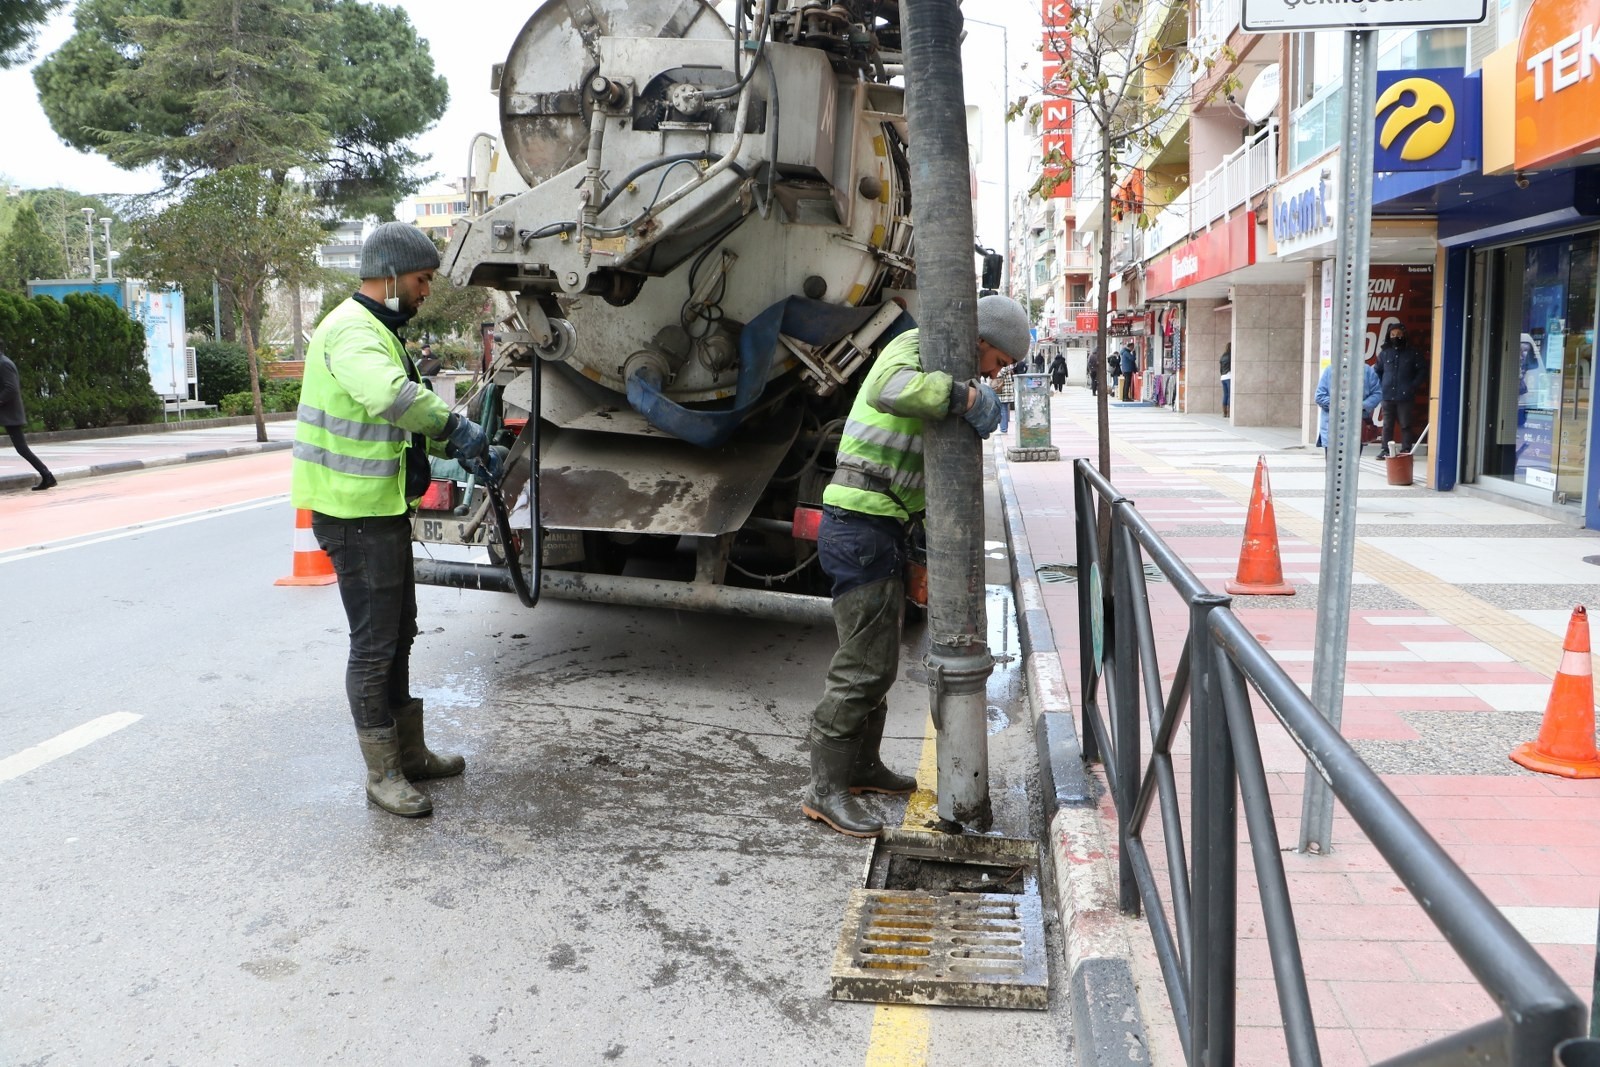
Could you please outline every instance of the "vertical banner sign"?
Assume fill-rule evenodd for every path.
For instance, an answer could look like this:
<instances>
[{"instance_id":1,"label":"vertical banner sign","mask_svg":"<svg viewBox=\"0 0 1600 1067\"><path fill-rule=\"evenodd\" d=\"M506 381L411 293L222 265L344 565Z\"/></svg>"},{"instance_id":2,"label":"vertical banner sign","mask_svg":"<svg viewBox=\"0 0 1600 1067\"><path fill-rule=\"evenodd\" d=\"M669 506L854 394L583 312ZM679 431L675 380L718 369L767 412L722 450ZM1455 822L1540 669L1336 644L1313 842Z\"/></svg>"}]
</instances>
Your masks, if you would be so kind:
<instances>
[{"instance_id":1,"label":"vertical banner sign","mask_svg":"<svg viewBox=\"0 0 1600 1067\"><path fill-rule=\"evenodd\" d=\"M1433 267L1429 265L1372 265L1369 270L1366 331L1364 358L1368 364L1372 362L1391 326L1400 325L1405 329L1409 346L1422 353L1431 352L1433 311Z\"/></svg>"},{"instance_id":2,"label":"vertical banner sign","mask_svg":"<svg viewBox=\"0 0 1600 1067\"><path fill-rule=\"evenodd\" d=\"M1073 105L1068 95L1071 80L1065 68L1070 56L1072 5L1062 0L1042 0L1042 73L1047 93L1043 104L1042 123L1043 153L1048 159L1052 152L1059 152L1061 158L1072 160ZM1043 187L1051 198L1071 199L1073 186L1071 170L1061 166L1049 166L1044 169Z\"/></svg>"}]
</instances>

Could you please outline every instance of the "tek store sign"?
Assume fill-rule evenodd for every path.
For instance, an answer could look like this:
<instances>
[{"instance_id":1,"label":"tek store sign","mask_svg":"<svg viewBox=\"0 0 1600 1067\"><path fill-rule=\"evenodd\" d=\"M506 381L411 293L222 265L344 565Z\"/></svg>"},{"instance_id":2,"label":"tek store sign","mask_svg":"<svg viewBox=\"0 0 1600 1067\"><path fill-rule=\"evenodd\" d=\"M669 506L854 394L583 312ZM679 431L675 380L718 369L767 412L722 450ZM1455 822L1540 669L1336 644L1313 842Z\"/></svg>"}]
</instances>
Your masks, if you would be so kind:
<instances>
[{"instance_id":1,"label":"tek store sign","mask_svg":"<svg viewBox=\"0 0 1600 1067\"><path fill-rule=\"evenodd\" d=\"M1210 280L1251 265L1256 262L1255 217L1254 212L1238 212L1222 224L1182 245L1167 255L1152 262L1147 269L1145 279L1145 298L1152 299L1172 293L1199 282Z\"/></svg>"},{"instance_id":2,"label":"tek store sign","mask_svg":"<svg viewBox=\"0 0 1600 1067\"><path fill-rule=\"evenodd\" d=\"M1600 145L1600 0L1535 0L1525 19L1518 46L1516 93L1515 164L1524 170L1552 163Z\"/></svg>"},{"instance_id":3,"label":"tek store sign","mask_svg":"<svg viewBox=\"0 0 1600 1067\"><path fill-rule=\"evenodd\" d=\"M1338 183L1338 158L1334 155L1278 185L1271 196L1271 230L1274 247L1279 257L1289 257L1322 247L1337 237Z\"/></svg>"}]
</instances>

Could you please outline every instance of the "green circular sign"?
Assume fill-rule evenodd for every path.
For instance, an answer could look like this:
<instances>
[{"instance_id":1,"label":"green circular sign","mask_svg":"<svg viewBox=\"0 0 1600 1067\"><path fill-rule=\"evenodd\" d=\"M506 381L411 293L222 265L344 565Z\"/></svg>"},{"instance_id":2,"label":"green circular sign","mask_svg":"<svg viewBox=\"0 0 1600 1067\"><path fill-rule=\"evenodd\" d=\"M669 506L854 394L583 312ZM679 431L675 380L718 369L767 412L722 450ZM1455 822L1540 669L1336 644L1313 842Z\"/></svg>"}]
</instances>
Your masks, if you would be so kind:
<instances>
[{"instance_id":1,"label":"green circular sign","mask_svg":"<svg viewBox=\"0 0 1600 1067\"><path fill-rule=\"evenodd\" d=\"M1101 575L1098 561L1091 563L1088 573L1087 588L1089 599L1091 635L1093 651L1093 674L1098 678L1104 659L1105 640L1104 605Z\"/></svg>"}]
</instances>

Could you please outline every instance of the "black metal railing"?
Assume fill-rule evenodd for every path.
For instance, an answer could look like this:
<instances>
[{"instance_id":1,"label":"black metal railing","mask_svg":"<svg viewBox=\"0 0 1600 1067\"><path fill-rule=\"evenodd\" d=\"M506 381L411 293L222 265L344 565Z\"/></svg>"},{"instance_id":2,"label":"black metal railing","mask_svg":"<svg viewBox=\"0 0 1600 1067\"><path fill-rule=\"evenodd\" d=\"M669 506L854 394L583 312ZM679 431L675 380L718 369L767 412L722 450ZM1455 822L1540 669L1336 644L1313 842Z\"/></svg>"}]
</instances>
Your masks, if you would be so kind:
<instances>
[{"instance_id":1,"label":"black metal railing","mask_svg":"<svg viewBox=\"0 0 1600 1067\"><path fill-rule=\"evenodd\" d=\"M1386 1065L1501 1065L1527 1067L1586 1062L1573 1042L1553 1061L1558 1045L1585 1032L1584 1004L1452 860L1323 716L1231 611L1231 599L1208 591L1137 510L1085 459L1074 470L1084 757L1102 762L1118 815L1120 905L1126 915L1146 912L1187 1064L1219 1067L1234 1065L1237 933L1238 806L1242 801L1290 1062L1298 1067L1323 1063L1251 703L1252 689L1322 775L1337 798L1502 1012L1498 1018L1386 1061ZM1188 606L1187 636L1170 686L1164 693L1146 582L1147 558ZM1190 803L1185 822L1173 769L1172 741L1187 710L1190 722ZM1158 804L1166 857L1169 896L1164 902L1144 839L1150 814ZM1103 504L1110 512L1110 550L1103 553L1096 515ZM1141 709L1152 741L1148 762L1142 761Z\"/></svg>"}]
</instances>

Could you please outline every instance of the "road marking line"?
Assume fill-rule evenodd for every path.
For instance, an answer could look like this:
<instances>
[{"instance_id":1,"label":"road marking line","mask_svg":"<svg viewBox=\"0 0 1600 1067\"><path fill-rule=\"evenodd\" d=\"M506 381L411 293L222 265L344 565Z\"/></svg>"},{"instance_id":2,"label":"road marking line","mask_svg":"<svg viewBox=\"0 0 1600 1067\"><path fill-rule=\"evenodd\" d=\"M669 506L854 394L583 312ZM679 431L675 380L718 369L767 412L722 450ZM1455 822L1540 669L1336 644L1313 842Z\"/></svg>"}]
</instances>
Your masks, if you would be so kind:
<instances>
[{"instance_id":1,"label":"road marking line","mask_svg":"<svg viewBox=\"0 0 1600 1067\"><path fill-rule=\"evenodd\" d=\"M169 519L135 524L105 533L7 550L0 553L0 565L33 559L58 552L90 546L115 540L271 506L280 505L289 498L286 493L217 508L208 509Z\"/></svg>"},{"instance_id":2,"label":"road marking line","mask_svg":"<svg viewBox=\"0 0 1600 1067\"><path fill-rule=\"evenodd\" d=\"M140 720L142 716L126 712L118 712L99 717L0 761L0 782L9 781L84 747Z\"/></svg>"},{"instance_id":3,"label":"road marking line","mask_svg":"<svg viewBox=\"0 0 1600 1067\"><path fill-rule=\"evenodd\" d=\"M880 1004L876 1007L864 1067L926 1067L930 1043L931 1014L926 1007ZM916 775L919 787L908 801L901 827L903 831L925 831L937 818L937 741L930 714L927 723Z\"/></svg>"}]
</instances>

